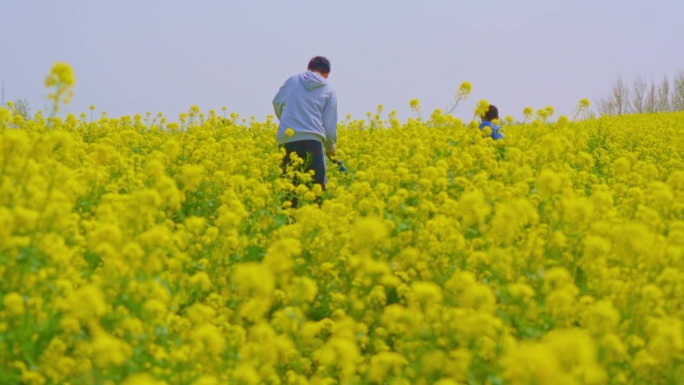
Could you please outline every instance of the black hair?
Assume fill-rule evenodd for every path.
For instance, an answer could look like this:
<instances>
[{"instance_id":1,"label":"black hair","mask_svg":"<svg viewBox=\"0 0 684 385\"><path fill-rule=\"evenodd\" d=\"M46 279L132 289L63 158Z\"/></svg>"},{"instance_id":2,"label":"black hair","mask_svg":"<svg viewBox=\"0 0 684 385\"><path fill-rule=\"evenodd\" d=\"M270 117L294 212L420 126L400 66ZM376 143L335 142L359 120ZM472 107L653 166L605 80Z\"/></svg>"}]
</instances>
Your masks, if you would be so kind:
<instances>
[{"instance_id":1,"label":"black hair","mask_svg":"<svg viewBox=\"0 0 684 385\"><path fill-rule=\"evenodd\" d=\"M326 57L320 56L316 56L311 59L308 65L308 70L312 71L316 71L320 72L324 74L331 72L331 66L330 62Z\"/></svg>"},{"instance_id":2,"label":"black hair","mask_svg":"<svg viewBox=\"0 0 684 385\"><path fill-rule=\"evenodd\" d=\"M482 116L482 120L485 121L491 121L499 118L499 114L498 109L495 105L490 105L488 111Z\"/></svg>"}]
</instances>

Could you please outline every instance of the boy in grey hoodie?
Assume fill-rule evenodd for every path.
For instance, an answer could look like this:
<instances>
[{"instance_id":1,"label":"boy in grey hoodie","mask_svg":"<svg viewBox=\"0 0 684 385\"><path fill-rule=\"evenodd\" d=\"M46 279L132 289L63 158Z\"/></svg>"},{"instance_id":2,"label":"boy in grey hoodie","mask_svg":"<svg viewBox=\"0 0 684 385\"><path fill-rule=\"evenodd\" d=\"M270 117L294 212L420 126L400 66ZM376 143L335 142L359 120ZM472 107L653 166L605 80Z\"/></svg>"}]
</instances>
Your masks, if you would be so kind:
<instances>
[{"instance_id":1,"label":"boy in grey hoodie","mask_svg":"<svg viewBox=\"0 0 684 385\"><path fill-rule=\"evenodd\" d=\"M305 171L314 170L313 180L325 189L326 173L325 152L330 156L334 156L336 150L337 134L337 103L336 94L327 81L331 68L329 60L321 56L316 56L309 62L307 71L300 73L289 78L280 89L273 99L273 104L276 116L280 119L277 137L278 144L287 151L282 164L284 170L290 162L290 154L294 152L301 158L305 160Z\"/></svg>"}]
</instances>

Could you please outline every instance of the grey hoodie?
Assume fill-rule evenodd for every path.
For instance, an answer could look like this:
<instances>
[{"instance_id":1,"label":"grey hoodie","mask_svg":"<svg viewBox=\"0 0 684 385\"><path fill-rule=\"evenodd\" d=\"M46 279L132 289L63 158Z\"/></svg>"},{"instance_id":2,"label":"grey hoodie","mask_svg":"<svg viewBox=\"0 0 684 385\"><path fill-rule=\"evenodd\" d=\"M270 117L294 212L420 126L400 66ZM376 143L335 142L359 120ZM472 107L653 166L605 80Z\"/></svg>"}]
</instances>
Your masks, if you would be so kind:
<instances>
[{"instance_id":1,"label":"grey hoodie","mask_svg":"<svg viewBox=\"0 0 684 385\"><path fill-rule=\"evenodd\" d=\"M307 71L289 78L280 89L272 101L276 115L280 120L277 137L278 144L304 140L317 140L324 144L326 152L334 152L336 148L337 136L337 103L336 94L326 79L319 74L311 71ZM290 137L286 134L287 128L292 128L295 134Z\"/></svg>"}]
</instances>

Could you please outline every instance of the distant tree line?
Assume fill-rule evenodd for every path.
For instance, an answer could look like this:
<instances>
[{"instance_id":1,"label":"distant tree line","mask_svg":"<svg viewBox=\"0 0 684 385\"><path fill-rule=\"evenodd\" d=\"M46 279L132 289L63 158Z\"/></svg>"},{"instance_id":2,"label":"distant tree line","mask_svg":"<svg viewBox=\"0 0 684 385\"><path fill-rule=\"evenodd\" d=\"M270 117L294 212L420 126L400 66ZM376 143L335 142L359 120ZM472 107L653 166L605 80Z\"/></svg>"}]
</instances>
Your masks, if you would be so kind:
<instances>
[{"instance_id":1,"label":"distant tree line","mask_svg":"<svg viewBox=\"0 0 684 385\"><path fill-rule=\"evenodd\" d=\"M25 120L29 120L31 117L31 109L29 104L27 100L25 99L18 99L14 101L13 106L13 110L18 114L22 116Z\"/></svg>"},{"instance_id":2,"label":"distant tree line","mask_svg":"<svg viewBox=\"0 0 684 385\"><path fill-rule=\"evenodd\" d=\"M15 114L21 115L25 120L31 119L31 107L26 99L17 99L13 102L8 102L4 105L0 105L3 108L7 108Z\"/></svg>"},{"instance_id":3,"label":"distant tree line","mask_svg":"<svg viewBox=\"0 0 684 385\"><path fill-rule=\"evenodd\" d=\"M630 84L619 75L613 82L609 93L599 98L595 104L597 110L600 115L619 115L633 113L652 113L661 112L684 111L684 69L670 79L666 75L659 81L647 81L641 76L636 76Z\"/></svg>"}]
</instances>

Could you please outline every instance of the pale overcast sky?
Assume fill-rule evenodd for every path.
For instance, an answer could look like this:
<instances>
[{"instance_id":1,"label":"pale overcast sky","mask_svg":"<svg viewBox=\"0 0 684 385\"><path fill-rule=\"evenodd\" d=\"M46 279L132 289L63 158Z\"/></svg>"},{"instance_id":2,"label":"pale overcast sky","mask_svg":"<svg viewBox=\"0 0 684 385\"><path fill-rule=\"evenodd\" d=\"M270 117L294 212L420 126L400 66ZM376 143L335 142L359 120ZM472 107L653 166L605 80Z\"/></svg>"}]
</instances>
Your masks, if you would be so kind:
<instances>
[{"instance_id":1,"label":"pale overcast sky","mask_svg":"<svg viewBox=\"0 0 684 385\"><path fill-rule=\"evenodd\" d=\"M502 114L520 117L523 107L554 106L559 113L571 114L579 98L586 97L593 101L608 88L617 73L630 79L637 74L658 79L684 69L684 0L525 0L471 1L441 0L407 1L400 0L290 1L72 0L48 1L0 0L0 79L5 81L6 99L26 98L34 111L46 107L44 79L54 61L66 61L74 67L77 79L71 113L85 112L92 103L112 116L161 111L173 117L195 104L205 111L227 106L230 111L260 119L272 113L271 99L285 78L304 69L312 55L326 55L332 62L331 84L337 89L341 119L347 112L359 119L382 103L388 111L395 108L403 119L410 116L409 99L419 98L427 115L435 108L446 108L462 80L473 83L473 95L455 114L463 118L470 117L476 100L486 99L498 106Z\"/></svg>"}]
</instances>

